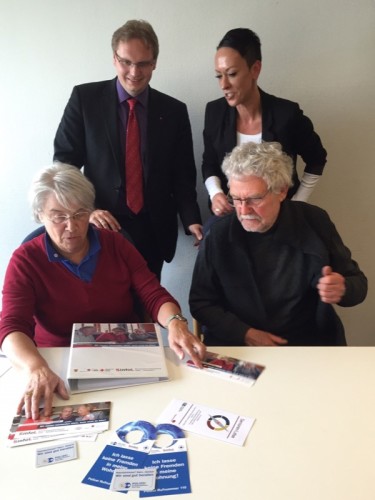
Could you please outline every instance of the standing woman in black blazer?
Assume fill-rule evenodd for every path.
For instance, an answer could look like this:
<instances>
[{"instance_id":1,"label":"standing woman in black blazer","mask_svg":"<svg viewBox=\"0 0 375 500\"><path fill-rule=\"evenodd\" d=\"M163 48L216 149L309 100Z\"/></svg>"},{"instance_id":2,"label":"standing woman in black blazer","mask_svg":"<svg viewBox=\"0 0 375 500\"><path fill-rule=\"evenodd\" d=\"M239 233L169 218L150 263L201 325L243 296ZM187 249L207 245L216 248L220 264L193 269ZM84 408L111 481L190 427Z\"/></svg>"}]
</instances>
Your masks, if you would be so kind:
<instances>
[{"instance_id":1,"label":"standing woman in black blazer","mask_svg":"<svg viewBox=\"0 0 375 500\"><path fill-rule=\"evenodd\" d=\"M204 133L204 148L202 168L203 178L210 197L211 209L215 215L222 216L234 210L226 200L227 186L226 180L221 170L221 165L225 155L236 146L244 142L278 141L282 146L284 151L292 157L294 166L293 185L287 195L294 200L307 201L322 173L327 155L310 119L304 115L298 104L266 93L258 87L257 82L261 69L261 45L258 35L249 29L237 28L227 32L218 45L215 57L215 73L225 97L208 103L206 107ZM297 156L301 156L305 164L304 173L299 180L296 169Z\"/></svg>"}]
</instances>

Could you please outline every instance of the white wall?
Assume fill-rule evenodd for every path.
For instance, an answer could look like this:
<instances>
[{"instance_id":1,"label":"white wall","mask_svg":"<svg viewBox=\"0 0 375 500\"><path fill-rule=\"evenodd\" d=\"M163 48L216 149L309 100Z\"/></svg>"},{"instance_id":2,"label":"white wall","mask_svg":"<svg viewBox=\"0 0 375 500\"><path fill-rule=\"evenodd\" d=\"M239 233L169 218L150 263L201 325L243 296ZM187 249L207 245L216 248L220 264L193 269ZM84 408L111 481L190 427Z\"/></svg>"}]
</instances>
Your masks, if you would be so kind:
<instances>
[{"instance_id":1,"label":"white wall","mask_svg":"<svg viewBox=\"0 0 375 500\"><path fill-rule=\"evenodd\" d=\"M236 27L249 27L255 30L262 40L264 63L259 83L266 91L297 101L312 120L329 154L325 173L311 201L327 209L347 244L369 278L370 288L366 302L358 307L339 311L344 321L351 344L375 345L373 282L375 278L374 247L375 171L375 5L374 0L233 0L229 2L222 0L65 0L61 2L50 0L0 0L0 207L1 225L0 254L0 282L2 282L8 260L13 250L34 226L26 200L27 190L35 171L51 162L54 134L73 85L85 82L110 78L114 75L111 59L110 39L113 31L130 18L142 18L150 21L159 37L161 53L152 82L153 86L186 102L189 109L193 130L198 171L202 152L202 129L205 102L220 96L213 70L213 57L217 43L227 30ZM187 295L195 253L191 239L181 234L176 260L164 269L163 283L181 302L187 313ZM206 214L206 198L199 179L200 205Z\"/></svg>"}]
</instances>

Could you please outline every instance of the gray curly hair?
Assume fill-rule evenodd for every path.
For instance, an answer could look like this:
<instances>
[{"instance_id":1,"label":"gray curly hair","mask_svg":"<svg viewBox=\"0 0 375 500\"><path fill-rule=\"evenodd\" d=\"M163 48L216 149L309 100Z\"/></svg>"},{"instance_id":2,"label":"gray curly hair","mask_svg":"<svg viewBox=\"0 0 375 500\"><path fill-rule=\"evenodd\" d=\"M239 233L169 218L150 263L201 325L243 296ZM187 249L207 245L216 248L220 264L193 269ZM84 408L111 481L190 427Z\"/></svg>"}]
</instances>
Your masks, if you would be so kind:
<instances>
[{"instance_id":1,"label":"gray curly hair","mask_svg":"<svg viewBox=\"0 0 375 500\"><path fill-rule=\"evenodd\" d=\"M287 187L288 189L292 184L292 176L293 166L292 159L285 153L282 150L281 144L274 142L266 142L258 143L248 142L235 147L224 159L222 166L222 170L228 179L233 178L239 179L248 176L255 176L263 179L266 183L269 190L276 193Z\"/></svg>"}]
</instances>

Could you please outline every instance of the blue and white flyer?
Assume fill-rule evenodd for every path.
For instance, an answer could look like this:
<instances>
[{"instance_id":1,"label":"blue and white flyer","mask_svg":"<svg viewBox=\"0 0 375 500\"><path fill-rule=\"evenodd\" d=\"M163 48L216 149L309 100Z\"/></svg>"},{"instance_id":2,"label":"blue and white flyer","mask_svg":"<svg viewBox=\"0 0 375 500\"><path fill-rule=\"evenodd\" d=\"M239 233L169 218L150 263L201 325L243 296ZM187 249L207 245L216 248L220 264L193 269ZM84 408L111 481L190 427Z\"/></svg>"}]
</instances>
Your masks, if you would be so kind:
<instances>
[{"instance_id":1,"label":"blue and white flyer","mask_svg":"<svg viewBox=\"0 0 375 500\"><path fill-rule=\"evenodd\" d=\"M140 491L140 498L164 495L191 493L190 479L188 463L186 440L183 431L176 426L166 423L162 423L156 426L157 436L164 435L170 438L164 445L159 446L159 440L155 441L144 464L144 468L151 468L155 467L157 470L155 491Z\"/></svg>"},{"instance_id":2,"label":"blue and white flyer","mask_svg":"<svg viewBox=\"0 0 375 500\"><path fill-rule=\"evenodd\" d=\"M105 489L110 489L113 475L115 469L137 469L141 468L157 436L155 427L149 422L140 420L128 423L120 427L109 444L104 449L92 467L82 481L83 483L99 487ZM136 443L133 443L128 440L129 435L138 433L140 437Z\"/></svg>"},{"instance_id":3,"label":"blue and white flyer","mask_svg":"<svg viewBox=\"0 0 375 500\"><path fill-rule=\"evenodd\" d=\"M184 430L239 446L243 445L255 421L253 418L232 413L222 409L212 408L197 404L188 401L173 399L171 402L158 418L158 422L165 422L173 424Z\"/></svg>"}]
</instances>

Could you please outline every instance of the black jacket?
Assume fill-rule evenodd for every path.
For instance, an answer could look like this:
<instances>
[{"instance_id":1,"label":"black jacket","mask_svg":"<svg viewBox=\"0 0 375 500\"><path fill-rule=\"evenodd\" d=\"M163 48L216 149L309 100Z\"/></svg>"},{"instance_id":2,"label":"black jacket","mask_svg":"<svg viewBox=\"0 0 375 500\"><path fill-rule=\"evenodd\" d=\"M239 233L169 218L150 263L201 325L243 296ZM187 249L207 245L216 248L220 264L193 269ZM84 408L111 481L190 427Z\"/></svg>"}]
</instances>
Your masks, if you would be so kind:
<instances>
[{"instance_id":1,"label":"black jacket","mask_svg":"<svg viewBox=\"0 0 375 500\"><path fill-rule=\"evenodd\" d=\"M268 94L259 89L261 98L262 116L262 140L269 142L279 142L286 153L292 157L294 165L293 184L287 196L291 198L298 188L299 182L296 170L297 155L301 156L305 164L305 171L312 174L321 175L326 162L327 152L323 147L320 139L314 130L311 120L305 116L297 103ZM202 167L202 173L204 181L211 176L220 177L223 190L227 193L227 181L221 170L221 165L225 155L236 146L236 123L237 113L235 108L229 106L224 97L206 104L205 121L203 136L204 140L204 149Z\"/></svg>"},{"instance_id":2,"label":"black jacket","mask_svg":"<svg viewBox=\"0 0 375 500\"><path fill-rule=\"evenodd\" d=\"M177 239L177 214L179 214L186 232L189 225L202 222L196 194L196 171L193 150L191 128L186 105L167 95L150 88L148 105L146 157L144 163L145 195L145 207L149 214L161 255L168 263L174 256ZM114 214L127 210L123 201L125 190L125 162L122 150L118 121L118 100L116 88L116 79L105 81L85 84L74 87L69 101L66 107L54 141L54 160L58 160L84 169L84 173L94 185L96 192L96 207L108 210Z\"/></svg>"},{"instance_id":3,"label":"black jacket","mask_svg":"<svg viewBox=\"0 0 375 500\"><path fill-rule=\"evenodd\" d=\"M264 262L258 260L258 266L271 265L272 272L268 274L268 289L264 290L263 283L257 282L258 270L254 268L250 257L248 233L243 229L234 213L218 220L212 226L199 252L194 270L190 295L190 306L193 317L206 327L212 338L212 345L244 345L244 337L248 329L252 327L285 337L291 345L345 345L345 338L342 325L332 306L321 302L316 286L324 266L330 265L334 271L345 276L346 292L339 305L344 307L356 305L365 299L367 292L367 280L352 257L349 249L345 247L334 225L324 210L305 203L286 200L282 203L279 216L272 233L272 263L269 255L265 255Z\"/></svg>"}]
</instances>

